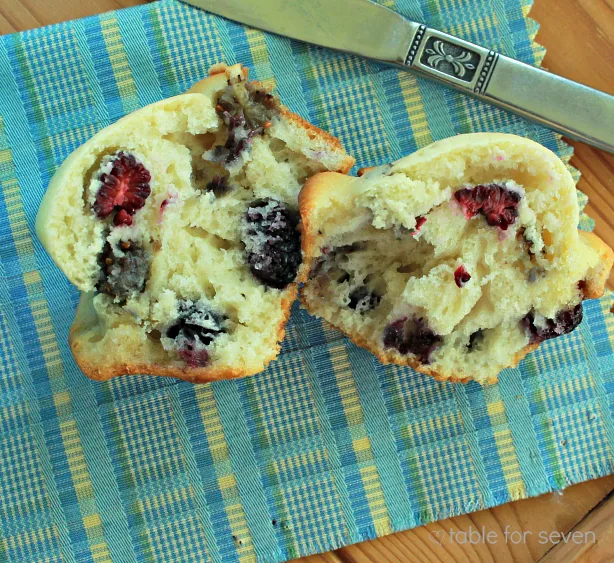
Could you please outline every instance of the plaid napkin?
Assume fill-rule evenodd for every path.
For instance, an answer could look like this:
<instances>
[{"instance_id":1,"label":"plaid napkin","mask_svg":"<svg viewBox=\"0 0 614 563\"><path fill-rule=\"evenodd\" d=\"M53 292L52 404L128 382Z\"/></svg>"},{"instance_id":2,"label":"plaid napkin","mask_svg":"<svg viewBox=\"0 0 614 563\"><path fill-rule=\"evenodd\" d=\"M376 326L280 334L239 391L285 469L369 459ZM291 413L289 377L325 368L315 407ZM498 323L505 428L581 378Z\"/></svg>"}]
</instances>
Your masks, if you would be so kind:
<instances>
[{"instance_id":1,"label":"plaid napkin","mask_svg":"<svg viewBox=\"0 0 614 563\"><path fill-rule=\"evenodd\" d=\"M459 514L560 488L613 471L614 317L608 313L612 296L585 303L585 321L571 334L546 343L493 386L443 384L404 368L381 365L370 355L295 306L281 356L261 375L243 380L195 386L168 378L127 377L96 384L82 375L74 363L66 341L78 295L42 249L32 229L36 212L51 175L64 158L101 128L138 107L184 91L216 61L241 62L252 68L252 76L272 85L291 109L339 137L361 166L384 163L446 136L474 131L505 131L535 138L568 160L571 152L553 133L439 86L365 60L307 46L237 25L170 0L0 38L0 562L260 561L271 563L330 549ZM412 18L532 63L540 62L544 50L533 42L537 27L527 16L529 0L386 0L385 4Z\"/></svg>"}]
</instances>

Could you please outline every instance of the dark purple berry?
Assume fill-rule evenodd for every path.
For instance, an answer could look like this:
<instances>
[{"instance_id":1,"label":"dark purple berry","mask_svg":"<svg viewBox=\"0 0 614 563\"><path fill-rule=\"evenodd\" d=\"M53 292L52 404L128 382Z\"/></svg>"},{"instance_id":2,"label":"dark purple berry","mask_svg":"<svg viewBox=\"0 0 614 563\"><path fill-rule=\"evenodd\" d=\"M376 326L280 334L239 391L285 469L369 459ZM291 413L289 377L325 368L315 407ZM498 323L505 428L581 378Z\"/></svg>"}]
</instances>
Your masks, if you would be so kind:
<instances>
[{"instance_id":1,"label":"dark purple berry","mask_svg":"<svg viewBox=\"0 0 614 563\"><path fill-rule=\"evenodd\" d=\"M264 284L270 287L282 289L295 280L302 259L301 248L301 238L298 228L300 216L297 212L286 207L283 203L273 200L261 200L251 204L246 213L247 228L244 241L247 253L247 261L254 276Z\"/></svg>"},{"instance_id":2,"label":"dark purple berry","mask_svg":"<svg viewBox=\"0 0 614 563\"><path fill-rule=\"evenodd\" d=\"M267 128L271 126L271 121L279 112L280 106L276 98L266 91L249 83L242 86L235 83L228 86L217 100L216 109L217 113L221 117L228 129L228 136L224 145L215 146L209 158L215 162L222 162L228 165L233 163L243 151L247 150L256 136L262 135ZM236 88L246 88L246 96L238 98Z\"/></svg>"},{"instance_id":3,"label":"dark purple berry","mask_svg":"<svg viewBox=\"0 0 614 563\"><path fill-rule=\"evenodd\" d=\"M143 247L133 241L121 241L119 248L113 246L107 241L98 259L101 270L98 283L96 287L98 291L110 295L123 301L144 290L149 269L149 262L147 254Z\"/></svg>"},{"instance_id":4,"label":"dark purple berry","mask_svg":"<svg viewBox=\"0 0 614 563\"><path fill-rule=\"evenodd\" d=\"M221 116L228 127L228 136L225 144L216 146L210 156L210 160L214 162L221 162L229 165L236 161L241 154L248 149L252 142L253 138L263 133L264 129L260 127L252 129L247 126L245 118L241 110L236 116L230 114L228 111L224 111Z\"/></svg>"},{"instance_id":5,"label":"dark purple berry","mask_svg":"<svg viewBox=\"0 0 614 563\"><path fill-rule=\"evenodd\" d=\"M241 115L249 129L255 129L259 127L266 128L267 124L279 113L280 107L279 101L272 94L252 83L246 82L243 85L231 84L222 92L217 101L216 110L220 116L226 111L232 116L236 116ZM246 96L241 96L241 99L238 98L236 89L244 87L246 91Z\"/></svg>"},{"instance_id":6,"label":"dark purple berry","mask_svg":"<svg viewBox=\"0 0 614 563\"><path fill-rule=\"evenodd\" d=\"M208 363L209 357L206 347L221 333L225 332L222 326L225 317L209 310L200 303L182 302L179 307L179 315L177 320L166 332L166 336L174 340L179 347L178 352L181 358L192 367L203 367Z\"/></svg>"},{"instance_id":7,"label":"dark purple berry","mask_svg":"<svg viewBox=\"0 0 614 563\"><path fill-rule=\"evenodd\" d=\"M227 178L228 177L216 174L211 181L209 181L205 188L207 192L212 192L216 197L220 197L226 193L230 190L230 186Z\"/></svg>"},{"instance_id":8,"label":"dark purple berry","mask_svg":"<svg viewBox=\"0 0 614 563\"><path fill-rule=\"evenodd\" d=\"M372 291L369 291L367 287L362 286L353 290L349 295L349 300L348 307L352 309L357 310L362 313L376 308L379 304L381 300L381 296Z\"/></svg>"},{"instance_id":9,"label":"dark purple berry","mask_svg":"<svg viewBox=\"0 0 614 563\"><path fill-rule=\"evenodd\" d=\"M507 230L508 226L515 223L518 213L518 206L522 196L518 193L498 184L488 184L459 190L453 195L462 208L467 219L471 218L480 213L485 217L488 225L498 227L502 230Z\"/></svg>"},{"instance_id":10,"label":"dark purple berry","mask_svg":"<svg viewBox=\"0 0 614 563\"><path fill-rule=\"evenodd\" d=\"M441 345L443 341L442 337L434 333L428 326L422 317L409 319L404 317L392 322L384 329L383 341L385 348L393 348L403 355L412 354L417 356L422 364L430 364L432 353Z\"/></svg>"},{"instance_id":11,"label":"dark purple berry","mask_svg":"<svg viewBox=\"0 0 614 563\"><path fill-rule=\"evenodd\" d=\"M532 309L522 320L521 323L529 335L530 339L529 344L535 344L572 332L581 322L583 318L583 314L582 303L579 304L572 308L564 310L559 312L554 319L545 319L545 324L542 326L535 326L535 314Z\"/></svg>"},{"instance_id":12,"label":"dark purple berry","mask_svg":"<svg viewBox=\"0 0 614 563\"><path fill-rule=\"evenodd\" d=\"M385 348L394 348L399 350L402 344L404 336L404 327L408 317L403 317L391 323L384 329L383 341Z\"/></svg>"}]
</instances>

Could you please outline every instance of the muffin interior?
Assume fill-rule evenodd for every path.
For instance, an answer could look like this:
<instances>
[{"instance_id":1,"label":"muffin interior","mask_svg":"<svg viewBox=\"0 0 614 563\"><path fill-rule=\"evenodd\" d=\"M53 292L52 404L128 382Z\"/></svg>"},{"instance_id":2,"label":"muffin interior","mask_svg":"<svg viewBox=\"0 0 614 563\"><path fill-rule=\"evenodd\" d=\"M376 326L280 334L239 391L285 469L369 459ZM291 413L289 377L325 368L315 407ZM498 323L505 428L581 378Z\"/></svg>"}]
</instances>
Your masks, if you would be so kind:
<instances>
[{"instance_id":1,"label":"muffin interior","mask_svg":"<svg viewBox=\"0 0 614 563\"><path fill-rule=\"evenodd\" d=\"M577 233L578 209L574 185L560 160L533 153L530 145L512 143L459 148L438 157L407 160L373 169L358 179L339 179L339 188L320 198L309 221L315 239L309 281L302 293L309 310L318 314L390 360L412 358L436 372L487 381L493 379L501 369L512 364L522 348L571 331L582 320L582 284L591 269L598 266L599 255L581 240Z\"/></svg>"},{"instance_id":2,"label":"muffin interior","mask_svg":"<svg viewBox=\"0 0 614 563\"><path fill-rule=\"evenodd\" d=\"M306 179L319 171L343 168L348 158L342 149L330 146L284 110L276 99L257 83L249 83L239 66L230 68L213 96L186 94L138 111L94 138L64 180L75 187L68 196L56 205L52 227L63 240L54 250L54 258L81 290L91 294L86 303L90 311L86 338L92 357L103 357L111 350L122 358L189 367L236 366L253 373L262 369L264 360L275 355L302 260L297 196Z\"/></svg>"}]
</instances>

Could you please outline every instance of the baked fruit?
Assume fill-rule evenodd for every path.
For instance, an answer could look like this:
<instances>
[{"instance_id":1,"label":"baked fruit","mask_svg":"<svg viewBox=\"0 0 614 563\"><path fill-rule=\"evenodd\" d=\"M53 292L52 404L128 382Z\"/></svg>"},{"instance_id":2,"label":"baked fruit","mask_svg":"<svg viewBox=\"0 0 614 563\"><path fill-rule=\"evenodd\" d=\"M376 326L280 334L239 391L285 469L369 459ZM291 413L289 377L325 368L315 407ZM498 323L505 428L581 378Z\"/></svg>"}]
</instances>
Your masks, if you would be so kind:
<instances>
[{"instance_id":1,"label":"baked fruit","mask_svg":"<svg viewBox=\"0 0 614 563\"><path fill-rule=\"evenodd\" d=\"M579 212L574 181L563 163L549 150L527 139L505 134L471 134L440 141L392 164L370 169L358 178L331 173L318 174L308 181L299 197L303 226L303 252L311 271L300 296L308 311L329 321L358 344L373 352L382 362L407 365L441 380L495 382L501 369L514 365L543 341L571 332L582 320L582 299L601 296L614 258L612 250L593 234L578 231Z\"/></svg>"},{"instance_id":2,"label":"baked fruit","mask_svg":"<svg viewBox=\"0 0 614 563\"><path fill-rule=\"evenodd\" d=\"M288 111L262 85L248 81L245 67L217 65L206 79L193 86L188 93L152 104L127 116L103 130L69 156L52 179L37 217L37 233L45 248L74 285L83 292L69 338L76 361L88 376L100 380L131 373L173 376L196 382L249 375L259 372L276 356L301 274L300 220L297 196L307 177L328 169L346 173L354 165L337 140Z\"/></svg>"}]
</instances>

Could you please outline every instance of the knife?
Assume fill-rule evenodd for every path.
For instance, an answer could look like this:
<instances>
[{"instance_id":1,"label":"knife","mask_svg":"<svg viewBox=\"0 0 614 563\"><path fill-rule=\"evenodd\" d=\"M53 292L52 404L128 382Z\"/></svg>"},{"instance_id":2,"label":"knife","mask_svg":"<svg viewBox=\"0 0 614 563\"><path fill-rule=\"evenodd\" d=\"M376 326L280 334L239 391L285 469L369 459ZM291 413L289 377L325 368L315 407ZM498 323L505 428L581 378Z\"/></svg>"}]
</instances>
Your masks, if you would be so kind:
<instances>
[{"instance_id":1,"label":"knife","mask_svg":"<svg viewBox=\"0 0 614 563\"><path fill-rule=\"evenodd\" d=\"M362 56L407 70L437 81L483 101L520 115L572 138L582 141L614 154L614 96L588 87L453 36L412 21L389 9L368 0L182 0L189 4L243 24L309 43Z\"/></svg>"}]
</instances>

